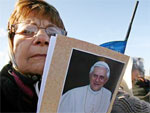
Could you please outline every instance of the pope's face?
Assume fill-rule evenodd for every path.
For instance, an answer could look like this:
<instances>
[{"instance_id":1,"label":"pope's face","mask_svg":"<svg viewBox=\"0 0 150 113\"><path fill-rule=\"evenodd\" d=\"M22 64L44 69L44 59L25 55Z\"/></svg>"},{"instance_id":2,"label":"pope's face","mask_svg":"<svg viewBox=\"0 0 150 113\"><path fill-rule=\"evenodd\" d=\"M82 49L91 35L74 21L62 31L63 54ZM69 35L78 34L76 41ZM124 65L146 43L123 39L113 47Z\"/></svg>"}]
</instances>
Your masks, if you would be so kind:
<instances>
[{"instance_id":1,"label":"pope's face","mask_svg":"<svg viewBox=\"0 0 150 113\"><path fill-rule=\"evenodd\" d=\"M103 67L95 67L94 70L90 75L90 86L93 91L97 91L101 89L102 86L103 88L103 86L107 81L108 79L106 73L107 75L107 70Z\"/></svg>"},{"instance_id":2,"label":"pope's face","mask_svg":"<svg viewBox=\"0 0 150 113\"><path fill-rule=\"evenodd\" d=\"M38 74L42 75L45 61L47 54L48 47L50 38L45 31L45 29L39 29L35 36L29 36L28 37L23 34L17 34L17 32L22 32L22 30L25 26L24 22L25 23L36 25L39 27L44 28L52 24L50 23L52 22L47 21L49 20L44 20L33 17L32 18L28 18L24 20L23 19L23 24L18 24L18 27L16 33L14 37L13 44L13 51L18 70L22 73L25 74Z\"/></svg>"}]
</instances>

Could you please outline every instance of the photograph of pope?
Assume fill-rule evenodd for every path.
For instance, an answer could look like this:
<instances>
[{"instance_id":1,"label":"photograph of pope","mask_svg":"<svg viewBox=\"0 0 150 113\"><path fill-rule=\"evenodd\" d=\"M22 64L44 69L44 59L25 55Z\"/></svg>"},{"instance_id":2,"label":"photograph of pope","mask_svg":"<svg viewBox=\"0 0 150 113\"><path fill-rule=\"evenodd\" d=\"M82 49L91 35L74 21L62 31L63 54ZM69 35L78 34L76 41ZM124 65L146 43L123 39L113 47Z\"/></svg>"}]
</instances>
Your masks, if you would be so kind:
<instances>
[{"instance_id":1,"label":"photograph of pope","mask_svg":"<svg viewBox=\"0 0 150 113\"><path fill-rule=\"evenodd\" d=\"M66 92L62 97L60 103L58 112L61 113L106 113L109 107L111 99L112 93L107 89L103 87L107 82L110 76L110 68L108 64L106 62L102 61L97 61L91 68L89 74L89 85L79 87L75 88L72 89Z\"/></svg>"}]
</instances>

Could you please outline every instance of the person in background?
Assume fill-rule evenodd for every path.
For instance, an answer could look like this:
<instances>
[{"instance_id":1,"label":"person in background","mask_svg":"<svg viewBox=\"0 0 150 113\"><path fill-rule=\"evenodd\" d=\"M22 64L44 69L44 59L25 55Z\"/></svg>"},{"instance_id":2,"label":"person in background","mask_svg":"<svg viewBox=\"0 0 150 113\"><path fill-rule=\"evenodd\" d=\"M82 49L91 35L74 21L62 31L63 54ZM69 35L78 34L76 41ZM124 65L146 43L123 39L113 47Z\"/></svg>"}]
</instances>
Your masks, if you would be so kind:
<instances>
[{"instance_id":1,"label":"person in background","mask_svg":"<svg viewBox=\"0 0 150 113\"><path fill-rule=\"evenodd\" d=\"M145 73L144 66L143 62L141 58L132 58L133 60L132 73L132 83L135 84L139 77L143 77L144 78Z\"/></svg>"},{"instance_id":2,"label":"person in background","mask_svg":"<svg viewBox=\"0 0 150 113\"><path fill-rule=\"evenodd\" d=\"M128 65L127 70L128 70L126 74L123 76L125 76L130 77L130 76L128 76L129 74L132 75L134 70L136 70L134 74L136 74L136 76L134 77L131 77L132 78L131 80L130 78L127 79L123 79L122 81L116 97L114 103L112 107L112 109L111 113L150 113L150 103L146 102L148 101L142 100L136 96L134 94L134 90L132 94L132 92L130 92L130 90L131 86L129 84L133 85L132 83L136 82L132 80L134 79L133 78L137 78L134 80L138 81L138 78L142 76L143 76L140 72L139 70L137 71L136 69L138 69L136 65L135 67L135 64L132 58L131 61L133 63L129 63L132 65ZM140 76L139 73L141 74ZM138 72L138 74L136 73ZM144 91L143 89L142 91ZM135 89L132 89L133 90Z\"/></svg>"},{"instance_id":3,"label":"person in background","mask_svg":"<svg viewBox=\"0 0 150 113\"><path fill-rule=\"evenodd\" d=\"M0 112L6 112L8 113L12 112L16 113L21 112L25 113L28 112L36 112L38 98L36 92L36 88L38 85L42 76L44 66L46 57L47 55L47 51L49 44L50 36L58 34L62 35L66 35L66 31L63 23L61 18L60 17L58 12L53 6L42 0L18 0L14 10L12 13L8 22L8 35L10 54L10 63L3 67L3 68L0 73L0 91L1 89L0 95L1 99Z\"/></svg>"},{"instance_id":4,"label":"person in background","mask_svg":"<svg viewBox=\"0 0 150 113\"><path fill-rule=\"evenodd\" d=\"M150 103L150 80L146 79L145 77L145 73L144 66L139 57L138 59L134 58L133 58L133 62L132 73L132 85L133 89L132 89L133 91L133 95L141 99L142 100L144 100Z\"/></svg>"},{"instance_id":5,"label":"person in background","mask_svg":"<svg viewBox=\"0 0 150 113\"><path fill-rule=\"evenodd\" d=\"M90 83L89 85L84 86L76 88L73 89L67 92L63 95L61 100L60 105L58 112L61 113L106 113L110 104L111 98L111 91L103 87L107 82L109 78L110 74L110 69L107 63L103 61L98 61L91 67L89 75Z\"/></svg>"}]
</instances>

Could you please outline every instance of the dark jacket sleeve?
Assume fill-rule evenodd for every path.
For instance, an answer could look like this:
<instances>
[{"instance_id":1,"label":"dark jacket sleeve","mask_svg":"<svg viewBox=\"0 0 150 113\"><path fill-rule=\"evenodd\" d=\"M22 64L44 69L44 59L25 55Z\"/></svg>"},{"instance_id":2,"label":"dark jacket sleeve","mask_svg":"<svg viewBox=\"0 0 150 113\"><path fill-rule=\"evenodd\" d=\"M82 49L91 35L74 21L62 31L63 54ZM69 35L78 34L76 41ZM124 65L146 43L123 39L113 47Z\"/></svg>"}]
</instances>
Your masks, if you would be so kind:
<instances>
[{"instance_id":1,"label":"dark jacket sleeve","mask_svg":"<svg viewBox=\"0 0 150 113\"><path fill-rule=\"evenodd\" d=\"M5 97L3 92L1 88L1 85L0 87L1 91L0 96L1 97L0 100L0 113L7 112L8 108L7 110L7 105L10 104L5 101L6 99L5 98L7 97Z\"/></svg>"},{"instance_id":2,"label":"dark jacket sleeve","mask_svg":"<svg viewBox=\"0 0 150 113\"><path fill-rule=\"evenodd\" d=\"M6 112L11 112L8 110L12 110L12 112L14 107L12 105L16 106L13 104L11 103L14 103L18 100L14 100L16 99L12 97L16 97L15 94L16 96L18 92L16 91L18 90L14 90L17 88L11 88L15 86L14 85L10 79L5 79L7 78L0 75L0 92L1 90L0 95L1 98L0 99L1 104L0 102L0 111L1 113Z\"/></svg>"},{"instance_id":3,"label":"dark jacket sleeve","mask_svg":"<svg viewBox=\"0 0 150 113\"><path fill-rule=\"evenodd\" d=\"M16 113L32 113L36 112L37 105L37 101L38 99L34 89L33 82L29 82L29 79L28 79L21 75L19 77L19 73L15 72L17 73L16 76L18 76L19 80L22 81L23 86L25 86L31 89L32 90L34 95L31 98L23 89L23 87L21 87L17 84L17 80L12 76L11 71L13 71L11 65L7 65L1 70L0 75L0 107L0 113L4 113L2 112L9 113L11 112Z\"/></svg>"},{"instance_id":4,"label":"dark jacket sleeve","mask_svg":"<svg viewBox=\"0 0 150 113\"><path fill-rule=\"evenodd\" d=\"M10 65L6 65L0 72L0 103L1 101L0 106L0 113L7 112L15 111L14 108L18 105L16 105L18 96L18 92L17 87L12 76L8 73L9 68L10 70ZM16 96L17 98L15 98Z\"/></svg>"}]
</instances>

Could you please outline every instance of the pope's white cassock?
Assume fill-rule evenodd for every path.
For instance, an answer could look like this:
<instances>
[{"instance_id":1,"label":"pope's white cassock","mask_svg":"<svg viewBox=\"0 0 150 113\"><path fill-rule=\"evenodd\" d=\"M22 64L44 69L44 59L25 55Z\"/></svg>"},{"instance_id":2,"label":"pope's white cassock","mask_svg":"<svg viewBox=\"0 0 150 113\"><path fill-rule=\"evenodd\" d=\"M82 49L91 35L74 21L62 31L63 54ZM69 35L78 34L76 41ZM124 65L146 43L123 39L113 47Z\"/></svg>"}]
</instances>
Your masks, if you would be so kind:
<instances>
[{"instance_id":1,"label":"pope's white cassock","mask_svg":"<svg viewBox=\"0 0 150 113\"><path fill-rule=\"evenodd\" d=\"M106 113L108 109L110 103L111 97L111 92L107 89L103 87L98 91L93 91L90 87L90 85L86 85L88 86L78 87L80 88L75 88L67 92L62 96L61 101L60 103L58 112L61 113Z\"/></svg>"}]
</instances>

